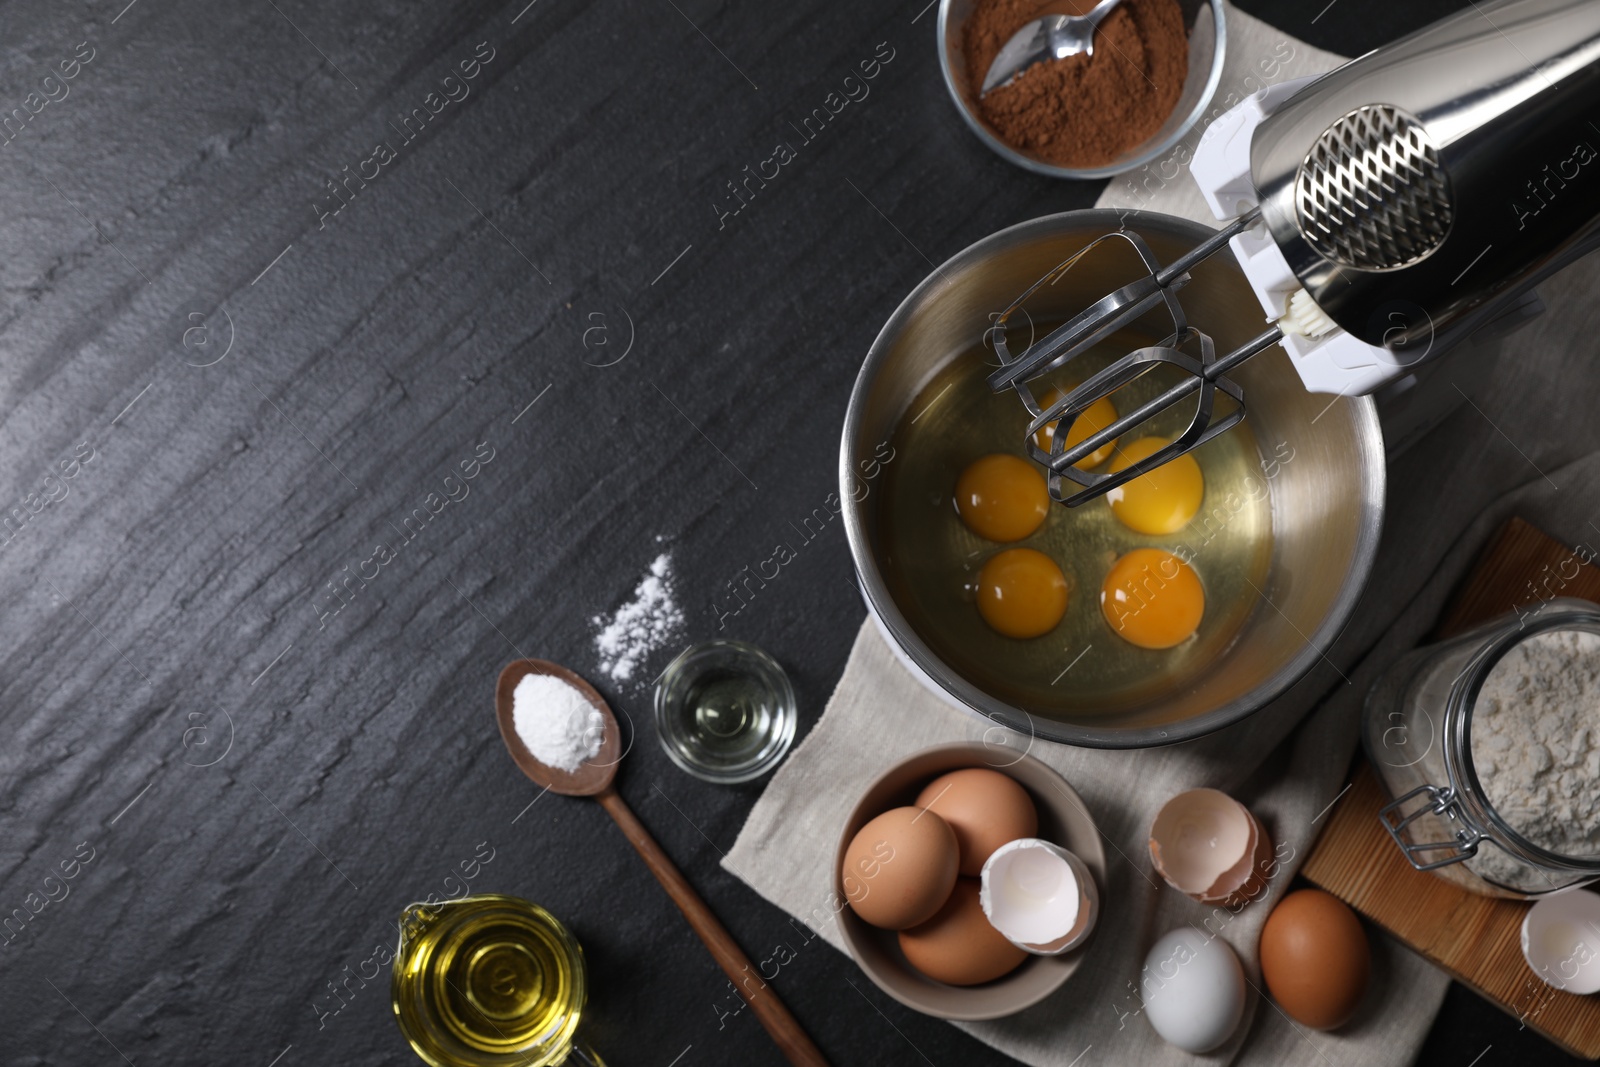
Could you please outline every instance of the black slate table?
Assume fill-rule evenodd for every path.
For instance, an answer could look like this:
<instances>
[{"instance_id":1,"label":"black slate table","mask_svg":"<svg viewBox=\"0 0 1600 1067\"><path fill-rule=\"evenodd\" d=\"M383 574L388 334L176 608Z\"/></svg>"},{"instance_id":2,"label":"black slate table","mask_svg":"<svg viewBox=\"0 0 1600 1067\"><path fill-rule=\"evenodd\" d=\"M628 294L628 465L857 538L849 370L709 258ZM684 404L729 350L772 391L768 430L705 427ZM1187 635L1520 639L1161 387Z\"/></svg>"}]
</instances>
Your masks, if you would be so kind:
<instances>
[{"instance_id":1,"label":"black slate table","mask_svg":"<svg viewBox=\"0 0 1600 1067\"><path fill-rule=\"evenodd\" d=\"M567 919L592 963L591 1035L613 1064L759 1064L777 1059L751 1015L725 1016L727 983L622 838L592 804L537 796L502 752L489 705L497 669L521 653L559 660L591 675L641 729L620 789L754 958L800 935L788 920L717 866L760 787L713 788L678 773L654 745L645 683L673 650L651 657L633 684L611 685L595 671L592 619L622 604L657 553L671 551L686 640L724 631L771 649L794 675L808 729L838 675L862 613L840 528L826 531L736 618L716 610L726 583L832 492L839 425L856 366L883 318L933 264L1005 224L1094 202L1099 185L1049 182L1004 165L964 130L942 91L933 44L934 5L542 0L451 4L39 0L5 5L0 63L0 492L4 641L0 728L0 986L4 1064L402 1064L415 1062L394 1028L381 967L403 904L466 889L528 895ZM901 1009L820 944L784 968L780 993L835 1063L1001 1063L1003 1058L944 1024ZM1446 13L1459 1L1255 0L1245 8L1311 43L1353 55ZM1430 1064L1554 1062L1553 1050L1456 990L1421 1059ZM750 196L729 194L863 60L878 61L871 87Z\"/></svg>"}]
</instances>

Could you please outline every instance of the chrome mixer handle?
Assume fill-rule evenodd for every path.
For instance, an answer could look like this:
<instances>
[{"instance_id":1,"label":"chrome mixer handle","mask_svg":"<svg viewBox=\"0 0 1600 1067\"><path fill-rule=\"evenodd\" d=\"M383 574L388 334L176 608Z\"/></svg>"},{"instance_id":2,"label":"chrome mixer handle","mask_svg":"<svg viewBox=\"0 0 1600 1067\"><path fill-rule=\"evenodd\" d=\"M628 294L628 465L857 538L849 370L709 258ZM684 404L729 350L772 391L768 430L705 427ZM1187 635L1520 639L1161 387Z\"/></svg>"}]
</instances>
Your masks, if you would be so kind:
<instances>
[{"instance_id":1,"label":"chrome mixer handle","mask_svg":"<svg viewBox=\"0 0 1600 1067\"><path fill-rule=\"evenodd\" d=\"M991 328L994 348L1003 365L987 379L994 392L1014 388L1032 417L1025 438L1028 454L1046 469L1049 492L1055 501L1074 508L1166 463L1235 426L1245 415L1242 390L1225 374L1282 338L1276 326L1218 359L1212 338L1190 325L1176 294L1189 281L1189 270L1225 246L1230 238L1254 225L1259 215L1250 211L1164 268L1140 236L1124 229L1097 239L1039 279L1001 314ZM1133 249L1147 273L1105 297L1022 352L1012 355L1005 335L1009 320L1032 294L1055 281L1107 241L1120 240ZM1046 407L1034 396L1032 385L1039 377L1064 366L1139 319L1161 308L1171 317L1171 332L1162 343L1134 350L1093 375ZM1077 464L1109 443L1193 395L1198 394L1189 425L1160 450L1114 473L1080 470ZM1070 446L1066 445L1072 426L1098 401L1161 365L1178 369L1185 377L1155 398ZM1048 451L1036 444L1035 433L1053 422L1056 427ZM1216 418L1216 394L1219 390L1234 402L1232 409Z\"/></svg>"},{"instance_id":2,"label":"chrome mixer handle","mask_svg":"<svg viewBox=\"0 0 1600 1067\"><path fill-rule=\"evenodd\" d=\"M1333 70L1286 98L1255 126L1248 141L1249 179L1265 228L1301 287L1331 321L1368 345L1395 348L1396 318L1402 318L1407 345L1440 354L1503 312L1507 304L1600 241L1600 203L1593 190L1600 149L1600 125L1593 119L1600 68L1600 5L1591 0L1477 0L1458 12Z\"/></svg>"}]
</instances>

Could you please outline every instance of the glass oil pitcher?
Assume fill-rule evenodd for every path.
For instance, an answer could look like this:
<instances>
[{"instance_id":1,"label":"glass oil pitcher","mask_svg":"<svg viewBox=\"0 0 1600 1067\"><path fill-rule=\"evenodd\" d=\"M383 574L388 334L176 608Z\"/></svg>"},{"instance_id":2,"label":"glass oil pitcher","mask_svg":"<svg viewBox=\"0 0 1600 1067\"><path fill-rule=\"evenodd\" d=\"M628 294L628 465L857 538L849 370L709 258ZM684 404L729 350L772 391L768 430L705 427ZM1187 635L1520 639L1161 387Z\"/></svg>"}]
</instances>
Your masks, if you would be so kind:
<instances>
[{"instance_id":1,"label":"glass oil pitcher","mask_svg":"<svg viewBox=\"0 0 1600 1067\"><path fill-rule=\"evenodd\" d=\"M566 928L546 910L526 900L504 895L477 895L437 904L413 904L402 913L400 945L393 966L391 988L393 1009L403 1035L419 1056L433 1067L552 1067L562 1065L604 1067L602 1062L578 1035L586 998L586 971L581 947Z\"/></svg>"}]
</instances>

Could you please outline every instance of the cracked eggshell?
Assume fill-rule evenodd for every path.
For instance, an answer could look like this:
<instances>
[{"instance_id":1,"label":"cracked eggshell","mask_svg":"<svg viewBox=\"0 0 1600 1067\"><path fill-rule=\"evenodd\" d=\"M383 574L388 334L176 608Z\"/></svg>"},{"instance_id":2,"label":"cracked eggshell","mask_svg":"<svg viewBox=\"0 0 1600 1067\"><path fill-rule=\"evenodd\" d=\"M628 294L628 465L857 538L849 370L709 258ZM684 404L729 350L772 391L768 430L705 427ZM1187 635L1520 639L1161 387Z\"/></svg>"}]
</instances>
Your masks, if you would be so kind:
<instances>
[{"instance_id":1,"label":"cracked eggshell","mask_svg":"<svg viewBox=\"0 0 1600 1067\"><path fill-rule=\"evenodd\" d=\"M1025 838L1007 843L995 851L982 868L980 904L992 925L1014 945L1031 954L1049 956L1065 954L1083 943L1092 932L1099 914L1099 895L1093 876L1081 859L1067 849L1037 838Z\"/></svg>"},{"instance_id":2,"label":"cracked eggshell","mask_svg":"<svg viewBox=\"0 0 1600 1067\"><path fill-rule=\"evenodd\" d=\"M1600 895L1583 891L1568 891L1541 898L1528 910L1521 927L1521 948L1528 965L1541 980L1554 988L1578 995L1589 995L1600 991Z\"/></svg>"},{"instance_id":3,"label":"cracked eggshell","mask_svg":"<svg viewBox=\"0 0 1600 1067\"><path fill-rule=\"evenodd\" d=\"M1274 854L1272 839L1257 819L1246 808L1246 813L1252 824L1253 851L1250 856L1236 865L1209 891L1198 898L1202 903L1237 908L1259 897L1265 889Z\"/></svg>"},{"instance_id":4,"label":"cracked eggshell","mask_svg":"<svg viewBox=\"0 0 1600 1067\"><path fill-rule=\"evenodd\" d=\"M1149 848L1154 867L1171 886L1199 901L1217 904L1238 897L1255 875L1258 859L1264 846L1270 857L1271 845L1264 830L1246 808L1223 792L1203 787L1175 795L1164 805L1151 826Z\"/></svg>"}]
</instances>

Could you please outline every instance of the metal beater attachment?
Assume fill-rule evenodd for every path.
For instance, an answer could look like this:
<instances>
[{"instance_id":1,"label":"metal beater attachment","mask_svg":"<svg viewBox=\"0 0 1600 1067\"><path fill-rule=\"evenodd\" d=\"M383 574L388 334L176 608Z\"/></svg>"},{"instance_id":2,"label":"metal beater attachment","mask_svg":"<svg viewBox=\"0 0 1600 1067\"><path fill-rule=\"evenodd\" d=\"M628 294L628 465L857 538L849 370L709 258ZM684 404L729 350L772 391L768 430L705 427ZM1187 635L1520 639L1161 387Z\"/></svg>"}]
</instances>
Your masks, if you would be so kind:
<instances>
[{"instance_id":1,"label":"metal beater attachment","mask_svg":"<svg viewBox=\"0 0 1600 1067\"><path fill-rule=\"evenodd\" d=\"M1281 340L1283 332L1276 326L1218 359L1211 337L1190 326L1176 294L1189 280L1189 271L1260 220L1258 209L1245 214L1165 268L1141 237L1125 230L1100 237L1037 281L998 317L991 331L1002 366L987 379L995 393L1013 387L1032 416L1025 443L1031 457L1047 469L1051 497L1071 508L1096 498L1202 444L1236 425L1245 415L1242 390L1225 376L1246 360ZM1104 242L1124 240L1138 256L1148 273L1110 294L1013 357L1005 340L1009 320L1035 291L1054 282ZM1171 317L1172 331L1160 344L1131 351L1045 408L1035 396L1030 382L1067 364L1144 315L1163 310ZM1198 398L1188 427L1163 448L1115 473L1094 473L1075 465L1116 438L1197 393ZM1162 365L1179 368L1186 376L1152 400L1070 446L1065 445L1074 423L1098 400ZM1036 444L1036 432L1050 423L1057 424L1048 451ZM1235 403L1215 420L1216 394L1220 391Z\"/></svg>"}]
</instances>

